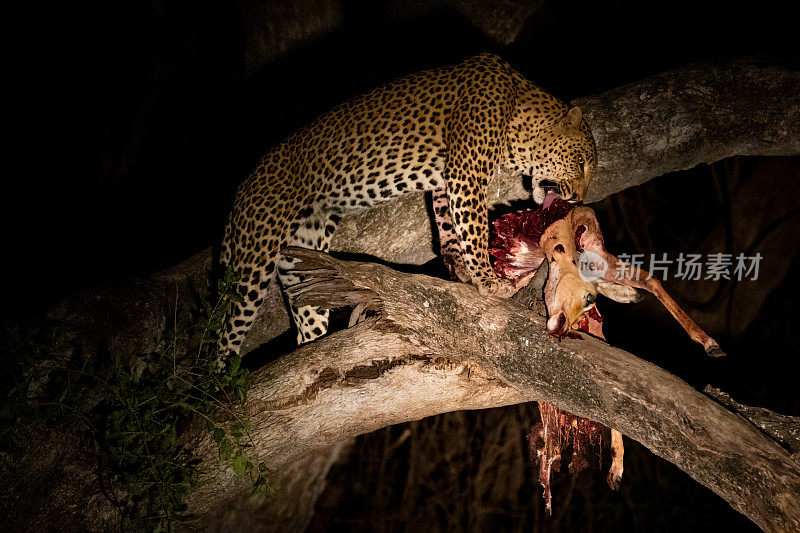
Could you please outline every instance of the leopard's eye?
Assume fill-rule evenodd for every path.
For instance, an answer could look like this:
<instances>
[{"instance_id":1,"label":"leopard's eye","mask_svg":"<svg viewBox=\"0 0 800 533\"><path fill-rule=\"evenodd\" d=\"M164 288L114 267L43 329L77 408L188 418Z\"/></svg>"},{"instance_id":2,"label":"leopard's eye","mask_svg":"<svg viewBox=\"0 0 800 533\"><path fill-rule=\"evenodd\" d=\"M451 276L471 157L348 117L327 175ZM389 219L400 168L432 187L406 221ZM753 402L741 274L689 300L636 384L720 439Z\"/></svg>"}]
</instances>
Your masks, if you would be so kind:
<instances>
[{"instance_id":1,"label":"leopard's eye","mask_svg":"<svg viewBox=\"0 0 800 533\"><path fill-rule=\"evenodd\" d=\"M581 168L581 171L584 171L585 164L585 160L583 155L578 153L577 160Z\"/></svg>"},{"instance_id":2,"label":"leopard's eye","mask_svg":"<svg viewBox=\"0 0 800 533\"><path fill-rule=\"evenodd\" d=\"M588 293L585 298L585 306L587 307L591 305L596 299L596 295L592 293Z\"/></svg>"}]
</instances>

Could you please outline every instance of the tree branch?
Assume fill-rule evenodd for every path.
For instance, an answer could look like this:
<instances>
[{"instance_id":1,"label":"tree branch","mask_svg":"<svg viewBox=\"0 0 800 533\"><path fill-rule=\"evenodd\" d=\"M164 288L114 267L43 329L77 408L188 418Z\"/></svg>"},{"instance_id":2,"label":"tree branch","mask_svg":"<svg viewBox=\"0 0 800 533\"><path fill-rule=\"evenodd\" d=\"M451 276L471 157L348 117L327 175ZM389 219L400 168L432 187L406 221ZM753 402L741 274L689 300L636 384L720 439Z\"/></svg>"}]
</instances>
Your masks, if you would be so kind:
<instances>
[{"instance_id":1,"label":"tree branch","mask_svg":"<svg viewBox=\"0 0 800 533\"><path fill-rule=\"evenodd\" d=\"M295 292L300 304L351 305L357 301L369 302L375 315L363 323L303 347L255 373L246 409L256 429L254 452L275 473L301 458L347 438L387 426L453 410L486 408L539 399L622 431L707 486L766 531L796 530L800 525L800 464L753 425L660 368L593 338L557 340L546 334L542 318L513 301L479 297L473 287L423 276L402 274L380 265L341 261L311 250L291 249L291 255L302 260L310 281ZM218 461L215 446L208 435L199 438L196 449L209 471L190 503L194 509L221 513L231 502L227 499L246 490L247 481L238 480Z\"/></svg>"},{"instance_id":2,"label":"tree branch","mask_svg":"<svg viewBox=\"0 0 800 533\"><path fill-rule=\"evenodd\" d=\"M695 64L659 74L597 95L573 101L587 111L583 114L591 125L599 150L598 176L590 187L587 202L594 202L621 190L644 183L652 178L736 155L782 156L800 154L800 95L796 89L800 76L798 70L765 64L753 58L722 64Z\"/></svg>"},{"instance_id":3,"label":"tree branch","mask_svg":"<svg viewBox=\"0 0 800 533\"><path fill-rule=\"evenodd\" d=\"M771 437L788 448L796 459L800 459L800 417L779 414L765 408L745 405L736 402L729 394L709 385L705 388L703 392L748 420Z\"/></svg>"}]
</instances>

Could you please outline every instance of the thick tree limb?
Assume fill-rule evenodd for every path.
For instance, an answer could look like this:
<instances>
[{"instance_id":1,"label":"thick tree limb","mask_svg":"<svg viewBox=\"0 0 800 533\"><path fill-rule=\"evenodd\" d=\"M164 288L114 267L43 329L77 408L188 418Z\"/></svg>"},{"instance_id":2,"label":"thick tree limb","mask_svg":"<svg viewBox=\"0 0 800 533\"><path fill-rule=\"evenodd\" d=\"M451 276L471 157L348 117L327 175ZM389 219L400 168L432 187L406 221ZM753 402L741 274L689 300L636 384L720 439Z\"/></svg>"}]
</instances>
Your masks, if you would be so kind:
<instances>
[{"instance_id":1,"label":"thick tree limb","mask_svg":"<svg viewBox=\"0 0 800 533\"><path fill-rule=\"evenodd\" d=\"M800 417L783 415L761 407L750 406L738 403L727 393L709 385L704 389L704 393L741 415L774 439L787 447L796 458L800 459Z\"/></svg>"},{"instance_id":2,"label":"thick tree limb","mask_svg":"<svg viewBox=\"0 0 800 533\"><path fill-rule=\"evenodd\" d=\"M592 126L599 151L599 166L597 178L590 188L587 201L592 202L629 187L644 183L653 177L738 155L780 156L800 154L800 94L796 89L800 80L800 72L761 63L754 58L725 64L696 64L660 74L598 95L579 99L572 102L587 110L585 116Z\"/></svg>"},{"instance_id":3,"label":"thick tree limb","mask_svg":"<svg viewBox=\"0 0 800 533\"><path fill-rule=\"evenodd\" d=\"M618 429L686 472L767 531L797 530L800 526L800 466L785 450L745 420L658 367L592 338L556 340L546 334L542 318L513 301L481 298L471 286L421 276L402 274L380 265L340 261L317 252L295 249L290 253L304 261L300 268L311 268L312 281L295 292L301 304L350 305L355 301L369 301L376 315L361 324L301 348L253 374L253 385L246 408L254 427L255 453L276 473L302 457L347 438L383 427L451 410L483 408L539 399ZM217 461L214 446L208 436L201 436L196 447L210 471L191 501L194 509L222 512L246 486ZM437 370L436 359L448 361Z\"/></svg>"}]
</instances>

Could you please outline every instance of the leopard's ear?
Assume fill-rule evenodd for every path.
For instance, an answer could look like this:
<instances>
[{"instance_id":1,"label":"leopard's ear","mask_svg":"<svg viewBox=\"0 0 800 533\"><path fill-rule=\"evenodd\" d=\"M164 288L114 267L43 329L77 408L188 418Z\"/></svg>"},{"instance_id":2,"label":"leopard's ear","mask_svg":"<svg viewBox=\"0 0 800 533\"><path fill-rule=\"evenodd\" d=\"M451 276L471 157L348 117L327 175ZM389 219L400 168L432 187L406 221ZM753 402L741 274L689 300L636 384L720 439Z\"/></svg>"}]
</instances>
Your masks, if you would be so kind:
<instances>
[{"instance_id":1,"label":"leopard's ear","mask_svg":"<svg viewBox=\"0 0 800 533\"><path fill-rule=\"evenodd\" d=\"M556 123L556 132L566 135L579 135L582 118L582 113L579 107L576 106L569 109L567 113Z\"/></svg>"}]
</instances>

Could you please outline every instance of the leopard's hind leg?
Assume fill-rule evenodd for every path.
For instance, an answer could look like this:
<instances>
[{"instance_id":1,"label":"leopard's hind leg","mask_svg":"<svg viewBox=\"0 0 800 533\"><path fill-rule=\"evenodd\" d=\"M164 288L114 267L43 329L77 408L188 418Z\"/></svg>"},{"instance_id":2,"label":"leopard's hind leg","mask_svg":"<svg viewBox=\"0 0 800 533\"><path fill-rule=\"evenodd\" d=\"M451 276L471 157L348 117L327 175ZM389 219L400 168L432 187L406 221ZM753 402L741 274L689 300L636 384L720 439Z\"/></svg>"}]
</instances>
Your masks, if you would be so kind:
<instances>
[{"instance_id":1,"label":"leopard's hind leg","mask_svg":"<svg viewBox=\"0 0 800 533\"><path fill-rule=\"evenodd\" d=\"M325 209L312 207L305 209L290 227L290 236L288 244L328 252L332 236L340 219L338 215ZM316 306L305 306L297 307L290 302L290 309L292 317L297 329L297 343L301 344L309 342L325 334L328 328L330 311ZM278 262L278 277L282 286L286 288L301 281L301 276L291 272L297 260L281 256Z\"/></svg>"},{"instance_id":2,"label":"leopard's hind leg","mask_svg":"<svg viewBox=\"0 0 800 533\"><path fill-rule=\"evenodd\" d=\"M276 273L280 249L287 245L290 237L290 227L304 207L315 202L316 192L311 181L296 180L287 170L283 161L287 157L278 150L267 155L259 166L239 188L226 228L221 257L222 268L231 269L238 278L237 291L241 297L241 302L234 302L227 315L224 326L217 344L217 362L220 369L224 368L227 357L240 351L244 338L252 326Z\"/></svg>"}]
</instances>

